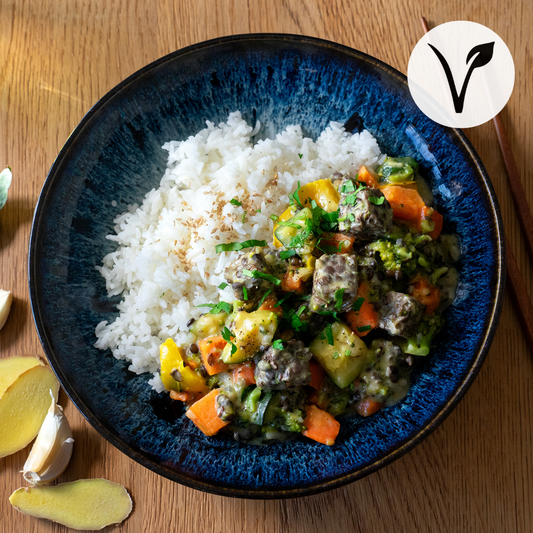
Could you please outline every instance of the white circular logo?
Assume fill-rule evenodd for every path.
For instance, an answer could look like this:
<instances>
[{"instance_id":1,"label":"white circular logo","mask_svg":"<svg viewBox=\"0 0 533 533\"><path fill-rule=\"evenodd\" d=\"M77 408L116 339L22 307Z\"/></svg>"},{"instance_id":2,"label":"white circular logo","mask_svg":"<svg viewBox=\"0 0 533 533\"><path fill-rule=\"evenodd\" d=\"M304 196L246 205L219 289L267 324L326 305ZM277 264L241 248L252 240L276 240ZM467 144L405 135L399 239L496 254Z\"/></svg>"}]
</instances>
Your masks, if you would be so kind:
<instances>
[{"instance_id":1,"label":"white circular logo","mask_svg":"<svg viewBox=\"0 0 533 533\"><path fill-rule=\"evenodd\" d=\"M481 24L465 21L456 21L439 25L426 34L416 45L411 55L408 66L408 82L411 95L421 111L434 121L446 126L463 128L477 126L490 120L500 112L511 96L515 75L514 63L508 47L496 33Z\"/></svg>"}]
</instances>

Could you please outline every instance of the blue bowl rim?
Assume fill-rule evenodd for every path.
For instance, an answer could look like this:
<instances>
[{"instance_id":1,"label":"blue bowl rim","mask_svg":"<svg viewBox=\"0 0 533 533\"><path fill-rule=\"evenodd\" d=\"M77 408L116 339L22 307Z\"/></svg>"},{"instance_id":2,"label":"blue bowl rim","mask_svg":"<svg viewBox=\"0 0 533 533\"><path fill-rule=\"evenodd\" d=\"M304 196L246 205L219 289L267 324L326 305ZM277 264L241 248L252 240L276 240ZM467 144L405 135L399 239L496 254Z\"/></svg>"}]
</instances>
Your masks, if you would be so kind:
<instances>
[{"instance_id":1,"label":"blue bowl rim","mask_svg":"<svg viewBox=\"0 0 533 533\"><path fill-rule=\"evenodd\" d=\"M31 308L38 335L49 362L59 381L72 402L96 431L119 450L145 467L173 481L198 490L224 496L252 499L276 499L306 496L341 487L364 477L391 463L411 450L431 434L447 417L466 393L479 372L488 352L496 330L503 304L506 267L503 222L493 186L480 158L464 133L460 129L448 128L462 144L477 170L484 186L490 206L497 239L498 265L494 278L496 286L490 315L486 321L487 327L478 352L462 382L441 409L415 434L407 441L374 463L326 482L283 490L239 489L229 488L191 478L164 467L131 448L95 417L70 384L53 352L40 314L36 279L40 221L45 215L46 200L51 190L55 175L66 157L77 136L91 120L106 104L138 78L168 62L185 55L222 44L267 41L304 43L335 50L356 60L365 62L383 70L403 84L407 84L406 76L386 63L365 53L341 44L319 38L302 35L277 33L251 33L227 36L200 42L167 54L136 71L109 91L92 106L69 136L52 165L40 193L34 213L29 243L28 276Z\"/></svg>"}]
</instances>

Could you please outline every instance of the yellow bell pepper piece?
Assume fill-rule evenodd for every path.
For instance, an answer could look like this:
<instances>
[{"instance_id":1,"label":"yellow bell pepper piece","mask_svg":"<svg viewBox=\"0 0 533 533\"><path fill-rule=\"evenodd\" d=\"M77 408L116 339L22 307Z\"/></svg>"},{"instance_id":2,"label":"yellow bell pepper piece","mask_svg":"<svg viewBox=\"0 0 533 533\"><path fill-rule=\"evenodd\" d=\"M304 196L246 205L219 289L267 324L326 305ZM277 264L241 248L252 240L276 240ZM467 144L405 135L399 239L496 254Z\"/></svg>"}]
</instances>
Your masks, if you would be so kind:
<instances>
[{"instance_id":1,"label":"yellow bell pepper piece","mask_svg":"<svg viewBox=\"0 0 533 533\"><path fill-rule=\"evenodd\" d=\"M183 359L184 349L177 346L173 340L170 338L160 345L160 363L161 369L160 374L162 382L167 390L194 392L202 392L208 388L204 379L191 368L185 365ZM173 377L182 377L179 382Z\"/></svg>"},{"instance_id":2,"label":"yellow bell pepper piece","mask_svg":"<svg viewBox=\"0 0 533 533\"><path fill-rule=\"evenodd\" d=\"M278 219L279 222L286 221L290 219L299 210L294 204L284 211ZM274 224L273 235L273 244L275 247L280 248L284 245L280 242L275 235L275 232L279 224Z\"/></svg>"},{"instance_id":3,"label":"yellow bell pepper piece","mask_svg":"<svg viewBox=\"0 0 533 533\"><path fill-rule=\"evenodd\" d=\"M318 206L328 212L332 212L338 209L340 198L339 194L329 179L321 179L309 183L303 186L299 189L298 194L300 201L304 207L311 207L311 200L314 200ZM287 221L299 210L298 206L294 205L286 209L277 221ZM278 248L282 247L282 243L273 235L273 245ZM274 233L278 225L274 224Z\"/></svg>"},{"instance_id":4,"label":"yellow bell pepper piece","mask_svg":"<svg viewBox=\"0 0 533 533\"><path fill-rule=\"evenodd\" d=\"M304 207L311 207L311 200L314 200L318 206L328 212L332 212L338 209L340 198L339 194L329 179L321 179L309 183L301 187L298 194L300 201Z\"/></svg>"}]
</instances>

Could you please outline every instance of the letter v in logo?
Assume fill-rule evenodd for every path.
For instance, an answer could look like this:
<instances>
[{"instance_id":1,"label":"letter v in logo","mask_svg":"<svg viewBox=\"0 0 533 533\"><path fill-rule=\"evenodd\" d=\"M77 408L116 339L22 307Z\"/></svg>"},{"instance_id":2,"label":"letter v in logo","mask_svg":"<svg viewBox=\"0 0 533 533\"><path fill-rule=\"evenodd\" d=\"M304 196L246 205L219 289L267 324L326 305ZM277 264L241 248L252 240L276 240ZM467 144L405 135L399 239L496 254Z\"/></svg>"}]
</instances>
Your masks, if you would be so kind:
<instances>
[{"instance_id":1,"label":"letter v in logo","mask_svg":"<svg viewBox=\"0 0 533 533\"><path fill-rule=\"evenodd\" d=\"M437 56L444 70L450 89L456 113L462 113L467 89L470 78L474 70L488 64L492 60L495 41L478 45L472 48L468 54L466 61L466 65L475 54L478 54L468 69L463 85L459 94L458 94L451 70L446 59L436 47L429 43L427 44L434 52Z\"/></svg>"},{"instance_id":2,"label":"letter v in logo","mask_svg":"<svg viewBox=\"0 0 533 533\"><path fill-rule=\"evenodd\" d=\"M500 112L510 98L514 86L515 70L512 55L504 42L495 32L480 24L468 21L454 21L437 26L421 38L412 51L409 61L407 74L410 93L416 105L427 117L440 124L451 127L467 128L477 126L490 120Z\"/></svg>"}]
</instances>

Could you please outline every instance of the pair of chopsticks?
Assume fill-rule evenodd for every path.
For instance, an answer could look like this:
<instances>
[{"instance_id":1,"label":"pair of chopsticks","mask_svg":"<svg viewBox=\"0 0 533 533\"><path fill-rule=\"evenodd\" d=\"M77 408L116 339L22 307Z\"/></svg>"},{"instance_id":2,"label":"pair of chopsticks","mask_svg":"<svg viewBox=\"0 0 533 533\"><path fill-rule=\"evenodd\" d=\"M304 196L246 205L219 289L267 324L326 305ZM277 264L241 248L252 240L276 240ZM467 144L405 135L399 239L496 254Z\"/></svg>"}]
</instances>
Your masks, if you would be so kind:
<instances>
[{"instance_id":1,"label":"pair of chopsticks","mask_svg":"<svg viewBox=\"0 0 533 533\"><path fill-rule=\"evenodd\" d=\"M531 263L533 266L533 220L520 177L514 156L500 114L494 117L493 121L502 154L507 175L520 224L525 238L527 252ZM507 271L507 281L515 304L518 308L518 316L529 347L533 351L533 307L528 296L527 290L511 249L508 245L506 249ZM422 16L420 20L425 33L429 31L426 19Z\"/></svg>"}]
</instances>

